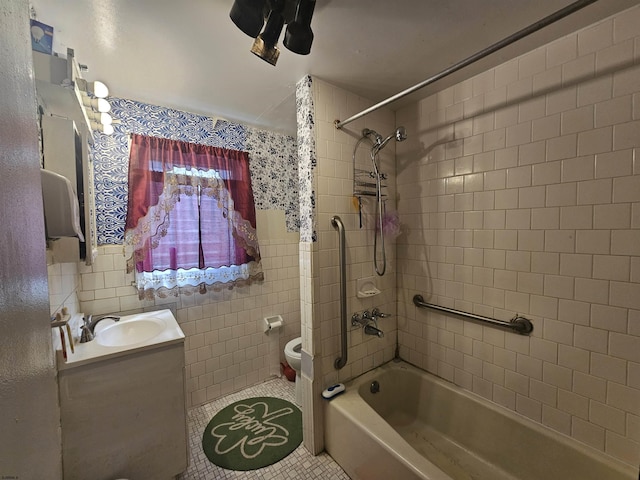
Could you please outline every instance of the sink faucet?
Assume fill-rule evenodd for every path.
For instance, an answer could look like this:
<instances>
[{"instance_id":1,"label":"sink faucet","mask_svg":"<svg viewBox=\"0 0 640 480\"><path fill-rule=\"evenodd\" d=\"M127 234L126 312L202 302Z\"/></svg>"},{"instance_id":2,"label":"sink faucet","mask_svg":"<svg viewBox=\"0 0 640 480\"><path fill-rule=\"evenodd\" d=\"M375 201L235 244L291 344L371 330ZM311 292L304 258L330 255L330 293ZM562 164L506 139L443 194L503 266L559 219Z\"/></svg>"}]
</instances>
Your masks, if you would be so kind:
<instances>
[{"instance_id":1,"label":"sink faucet","mask_svg":"<svg viewBox=\"0 0 640 480\"><path fill-rule=\"evenodd\" d=\"M93 340L95 336L95 328L98 323L103 320L107 319L111 319L117 321L121 320L119 316L111 315L105 315L101 317L94 318L91 314L88 315L83 317L84 324L81 327L81 334L80 343L85 343Z\"/></svg>"}]
</instances>

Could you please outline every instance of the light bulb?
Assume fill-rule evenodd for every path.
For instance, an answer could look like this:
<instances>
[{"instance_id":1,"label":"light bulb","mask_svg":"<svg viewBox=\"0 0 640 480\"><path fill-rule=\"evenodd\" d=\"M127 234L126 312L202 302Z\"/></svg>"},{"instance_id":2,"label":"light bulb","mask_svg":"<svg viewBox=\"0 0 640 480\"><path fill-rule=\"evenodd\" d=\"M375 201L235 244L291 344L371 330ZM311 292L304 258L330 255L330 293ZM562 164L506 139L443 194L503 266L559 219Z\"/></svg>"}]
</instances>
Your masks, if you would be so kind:
<instances>
[{"instance_id":1,"label":"light bulb","mask_svg":"<svg viewBox=\"0 0 640 480\"><path fill-rule=\"evenodd\" d=\"M111 125L113 121L113 120L110 114L105 112L101 113L100 114L100 123L104 125Z\"/></svg>"},{"instance_id":2,"label":"light bulb","mask_svg":"<svg viewBox=\"0 0 640 480\"><path fill-rule=\"evenodd\" d=\"M103 83L99 81L94 81L92 84L92 91L95 97L100 98L105 98L109 95L109 91L107 86Z\"/></svg>"},{"instance_id":3,"label":"light bulb","mask_svg":"<svg viewBox=\"0 0 640 480\"><path fill-rule=\"evenodd\" d=\"M90 107L94 110L103 113L109 112L112 109L109 103L106 99L98 98L90 98L85 94L82 95L83 104L88 107Z\"/></svg>"},{"instance_id":4,"label":"light bulb","mask_svg":"<svg viewBox=\"0 0 640 480\"><path fill-rule=\"evenodd\" d=\"M99 131L107 135L111 135L114 133L114 129L113 125L109 124L104 125L106 124L99 123L95 120L91 120L91 129Z\"/></svg>"},{"instance_id":5,"label":"light bulb","mask_svg":"<svg viewBox=\"0 0 640 480\"><path fill-rule=\"evenodd\" d=\"M91 110L86 113L90 119L95 122L104 125L108 125L112 124L113 120L112 116L108 113L102 112L104 113L96 112Z\"/></svg>"},{"instance_id":6,"label":"light bulb","mask_svg":"<svg viewBox=\"0 0 640 480\"><path fill-rule=\"evenodd\" d=\"M105 113L110 111L111 107L108 101L103 98L98 98L97 101L97 110L100 112Z\"/></svg>"}]
</instances>

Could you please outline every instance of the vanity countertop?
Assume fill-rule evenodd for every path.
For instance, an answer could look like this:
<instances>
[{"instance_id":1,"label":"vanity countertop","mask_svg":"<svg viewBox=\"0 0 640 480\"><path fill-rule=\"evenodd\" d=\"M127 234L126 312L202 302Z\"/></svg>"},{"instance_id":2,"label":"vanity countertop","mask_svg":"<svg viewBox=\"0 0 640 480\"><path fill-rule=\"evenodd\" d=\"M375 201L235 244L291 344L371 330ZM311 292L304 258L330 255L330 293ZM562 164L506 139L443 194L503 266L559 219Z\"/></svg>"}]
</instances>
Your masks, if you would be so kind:
<instances>
[{"instance_id":1,"label":"vanity countertop","mask_svg":"<svg viewBox=\"0 0 640 480\"><path fill-rule=\"evenodd\" d=\"M66 360L64 359L61 351L57 350L57 365L59 371L65 370L92 363L160 347L184 341L185 337L170 309L164 310L152 311L123 316L117 323L112 320L105 319L96 325L95 332L96 338L90 342L82 343L75 343L75 352L68 351ZM103 345L97 340L102 332L117 324L128 324L140 320L150 320L162 326L159 333L143 341L124 345Z\"/></svg>"}]
</instances>

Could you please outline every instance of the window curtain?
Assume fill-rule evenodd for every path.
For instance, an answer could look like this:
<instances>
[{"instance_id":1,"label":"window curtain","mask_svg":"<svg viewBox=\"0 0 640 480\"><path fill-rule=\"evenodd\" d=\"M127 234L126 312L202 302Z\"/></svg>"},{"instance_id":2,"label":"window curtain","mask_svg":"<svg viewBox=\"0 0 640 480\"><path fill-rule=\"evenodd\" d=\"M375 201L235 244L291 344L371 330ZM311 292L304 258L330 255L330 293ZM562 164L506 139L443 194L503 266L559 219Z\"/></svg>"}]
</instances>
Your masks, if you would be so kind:
<instances>
[{"instance_id":1,"label":"window curtain","mask_svg":"<svg viewBox=\"0 0 640 480\"><path fill-rule=\"evenodd\" d=\"M135 272L137 289L140 298L164 297L180 293L207 292L207 285L216 290L249 284L253 281L263 279L258 242L256 233L255 213L247 153L233 150L134 134L131 140L128 181L128 202L125 229L125 247L128 253L127 272Z\"/></svg>"}]
</instances>

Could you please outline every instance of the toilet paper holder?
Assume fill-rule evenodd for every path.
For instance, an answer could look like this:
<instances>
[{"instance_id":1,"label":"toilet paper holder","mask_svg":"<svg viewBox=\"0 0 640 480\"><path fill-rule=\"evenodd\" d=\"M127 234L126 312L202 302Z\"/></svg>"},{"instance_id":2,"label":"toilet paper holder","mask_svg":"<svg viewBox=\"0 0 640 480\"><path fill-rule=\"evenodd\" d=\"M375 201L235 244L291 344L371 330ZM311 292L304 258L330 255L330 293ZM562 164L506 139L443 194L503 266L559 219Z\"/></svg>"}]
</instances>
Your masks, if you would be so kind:
<instances>
[{"instance_id":1,"label":"toilet paper holder","mask_svg":"<svg viewBox=\"0 0 640 480\"><path fill-rule=\"evenodd\" d=\"M263 318L263 329L264 333L268 333L275 330L279 330L283 325L283 320L281 315L276 315Z\"/></svg>"}]
</instances>

